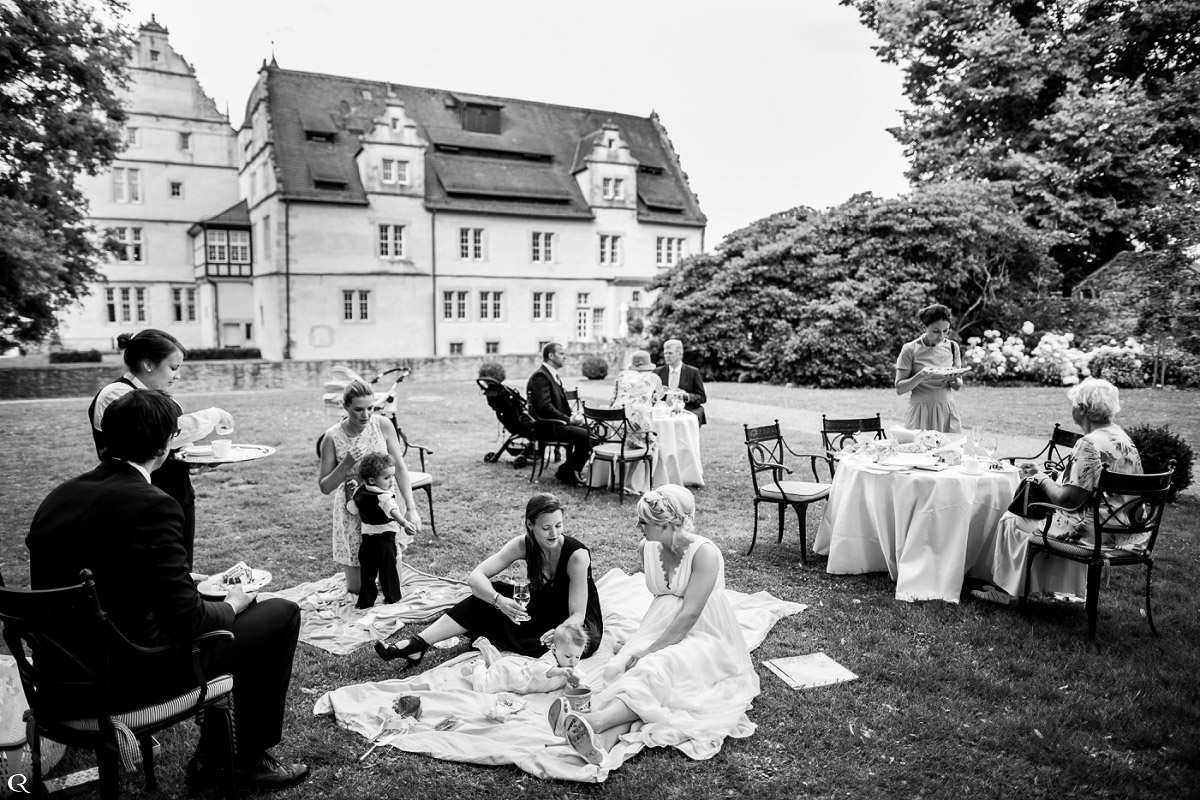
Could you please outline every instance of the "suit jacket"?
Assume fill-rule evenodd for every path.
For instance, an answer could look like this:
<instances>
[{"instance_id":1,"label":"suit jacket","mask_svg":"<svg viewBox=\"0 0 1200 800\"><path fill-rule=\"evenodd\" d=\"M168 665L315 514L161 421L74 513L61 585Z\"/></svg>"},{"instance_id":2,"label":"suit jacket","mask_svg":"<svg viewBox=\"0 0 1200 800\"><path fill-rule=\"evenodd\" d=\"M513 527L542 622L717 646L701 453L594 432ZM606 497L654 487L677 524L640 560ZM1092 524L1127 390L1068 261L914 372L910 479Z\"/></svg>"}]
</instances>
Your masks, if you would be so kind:
<instances>
[{"instance_id":1,"label":"suit jacket","mask_svg":"<svg viewBox=\"0 0 1200 800\"><path fill-rule=\"evenodd\" d=\"M696 414L700 425L704 425L706 421L703 405L707 400L702 378L698 369L686 364L681 364L679 384L678 388L688 394L685 404L685 409ZM664 364L656 369L655 372L661 380L665 388L669 385L669 366Z\"/></svg>"},{"instance_id":2,"label":"suit jacket","mask_svg":"<svg viewBox=\"0 0 1200 800\"><path fill-rule=\"evenodd\" d=\"M531 412L537 417L544 420L549 419L570 422L571 410L564 390L543 363L529 378L527 384L527 394Z\"/></svg>"},{"instance_id":3,"label":"suit jacket","mask_svg":"<svg viewBox=\"0 0 1200 800\"><path fill-rule=\"evenodd\" d=\"M183 512L178 502L147 481L134 466L110 458L91 471L61 484L45 498L34 517L26 543L29 550L31 587L35 589L58 588L79 583L79 572L85 568L92 570L101 606L124 636L140 646L176 645L189 648L193 637L211 630L232 628L235 615L230 604L203 600L191 580L183 535Z\"/></svg>"}]
</instances>

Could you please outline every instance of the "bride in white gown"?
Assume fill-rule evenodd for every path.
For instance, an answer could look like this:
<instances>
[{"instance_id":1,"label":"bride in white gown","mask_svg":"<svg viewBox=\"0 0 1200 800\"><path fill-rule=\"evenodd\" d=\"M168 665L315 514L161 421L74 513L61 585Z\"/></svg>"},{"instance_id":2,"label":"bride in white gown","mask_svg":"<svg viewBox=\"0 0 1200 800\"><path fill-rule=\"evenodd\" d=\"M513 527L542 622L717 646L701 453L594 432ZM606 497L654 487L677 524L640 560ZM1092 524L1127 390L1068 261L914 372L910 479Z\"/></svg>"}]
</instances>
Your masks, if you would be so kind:
<instances>
[{"instance_id":1,"label":"bride in white gown","mask_svg":"<svg viewBox=\"0 0 1200 800\"><path fill-rule=\"evenodd\" d=\"M556 700L549 711L550 726L590 763L599 765L620 736L627 733L651 746L674 745L694 759L713 758L727 736L746 738L756 729L745 714L761 688L736 616L724 592L723 556L715 543L694 533L695 501L690 491L677 485L667 485L643 495L638 505L639 526L644 538L639 543L647 585L654 598L636 633L614 656L604 671L605 687L594 696L590 713L571 712L564 700Z\"/></svg>"}]
</instances>

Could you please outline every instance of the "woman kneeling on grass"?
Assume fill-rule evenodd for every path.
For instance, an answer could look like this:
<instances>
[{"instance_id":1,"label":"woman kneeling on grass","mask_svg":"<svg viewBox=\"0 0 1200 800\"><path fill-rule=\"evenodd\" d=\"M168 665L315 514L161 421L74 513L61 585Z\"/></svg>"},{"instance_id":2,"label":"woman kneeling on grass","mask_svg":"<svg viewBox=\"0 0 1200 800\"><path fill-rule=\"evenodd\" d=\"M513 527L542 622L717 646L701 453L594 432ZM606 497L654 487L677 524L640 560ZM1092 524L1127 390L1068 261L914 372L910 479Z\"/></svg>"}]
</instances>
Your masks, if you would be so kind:
<instances>
[{"instance_id":1,"label":"woman kneeling on grass","mask_svg":"<svg viewBox=\"0 0 1200 800\"><path fill-rule=\"evenodd\" d=\"M696 760L714 757L727 735L745 739L757 728L745 714L761 688L737 619L724 590L723 555L713 542L694 533L695 503L691 492L681 486L667 485L644 494L636 507L643 539L639 544L647 584L654 598L637 631L613 657L604 671L605 688L594 697L591 713L571 712L565 698L557 698L549 710L550 727L589 763L599 765L620 736L631 731L635 722L643 725L632 735L652 746L674 745Z\"/></svg>"},{"instance_id":2,"label":"woman kneeling on grass","mask_svg":"<svg viewBox=\"0 0 1200 800\"><path fill-rule=\"evenodd\" d=\"M406 668L419 664L430 645L457 635L484 636L498 649L536 657L546 652L556 627L567 621L583 626L590 640L582 655L590 656L598 646L604 631L598 592L592 577L589 551L582 542L564 534L564 515L562 505L553 494L536 494L528 501L525 516L525 534L510 539L499 551L486 559L470 573L467 582L473 593L417 635L394 644L374 643L377 654L385 660L404 658ZM520 559L526 563L531 598L526 606L513 599L513 584L491 580Z\"/></svg>"}]
</instances>

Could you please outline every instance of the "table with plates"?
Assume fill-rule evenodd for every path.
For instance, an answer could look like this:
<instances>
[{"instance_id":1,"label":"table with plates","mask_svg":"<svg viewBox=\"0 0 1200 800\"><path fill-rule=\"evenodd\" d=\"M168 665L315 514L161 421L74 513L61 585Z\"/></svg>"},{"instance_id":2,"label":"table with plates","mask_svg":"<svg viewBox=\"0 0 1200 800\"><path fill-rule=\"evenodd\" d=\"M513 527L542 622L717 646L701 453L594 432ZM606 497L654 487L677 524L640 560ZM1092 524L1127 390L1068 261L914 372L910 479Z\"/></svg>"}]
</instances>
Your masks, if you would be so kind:
<instances>
[{"instance_id":1,"label":"table with plates","mask_svg":"<svg viewBox=\"0 0 1200 800\"><path fill-rule=\"evenodd\" d=\"M643 462L627 467L626 487L636 492L644 492L650 487L673 483L681 485L704 486L704 480L700 449L699 421L696 415L686 411L675 413L652 413L651 418L651 429L656 435L656 452L649 478ZM595 460L590 481L592 488L610 486L609 461Z\"/></svg>"},{"instance_id":2,"label":"table with plates","mask_svg":"<svg viewBox=\"0 0 1200 800\"><path fill-rule=\"evenodd\" d=\"M823 517L814 542L814 551L828 556L827 571L832 574L855 574L887 571L896 583L895 598L908 601L937 599L958 603L964 578L974 567L985 573L989 571L992 539L1020 480L1015 467L1000 471L985 469L975 475L958 466L936 471L888 468L856 456L846 456L839 462Z\"/></svg>"}]
</instances>

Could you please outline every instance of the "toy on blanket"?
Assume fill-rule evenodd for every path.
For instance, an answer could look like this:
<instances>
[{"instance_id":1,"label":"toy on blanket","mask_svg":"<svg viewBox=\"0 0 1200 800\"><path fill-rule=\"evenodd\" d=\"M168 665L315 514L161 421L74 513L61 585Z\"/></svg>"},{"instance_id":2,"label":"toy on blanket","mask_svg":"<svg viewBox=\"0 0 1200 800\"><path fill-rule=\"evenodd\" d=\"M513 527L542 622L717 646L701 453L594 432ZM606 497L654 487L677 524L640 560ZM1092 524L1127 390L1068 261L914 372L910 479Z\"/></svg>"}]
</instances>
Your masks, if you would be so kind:
<instances>
[{"instance_id":1,"label":"toy on blanket","mask_svg":"<svg viewBox=\"0 0 1200 800\"><path fill-rule=\"evenodd\" d=\"M383 720L378 731L371 739L371 747L358 759L362 761L380 745L379 739L386 732L396 732L407 733L411 731L422 714L421 701L419 697L411 695L404 695L399 697L389 706L381 706L380 710Z\"/></svg>"},{"instance_id":2,"label":"toy on blanket","mask_svg":"<svg viewBox=\"0 0 1200 800\"><path fill-rule=\"evenodd\" d=\"M516 655L504 655L484 637L477 638L474 645L480 652L481 659L463 669L463 674L471 678L473 691L484 693L513 692L525 694L550 692L568 686L578 686L580 681L573 670L581 659L588 642L588 633L577 623L562 623L555 629L548 652L539 658Z\"/></svg>"}]
</instances>

